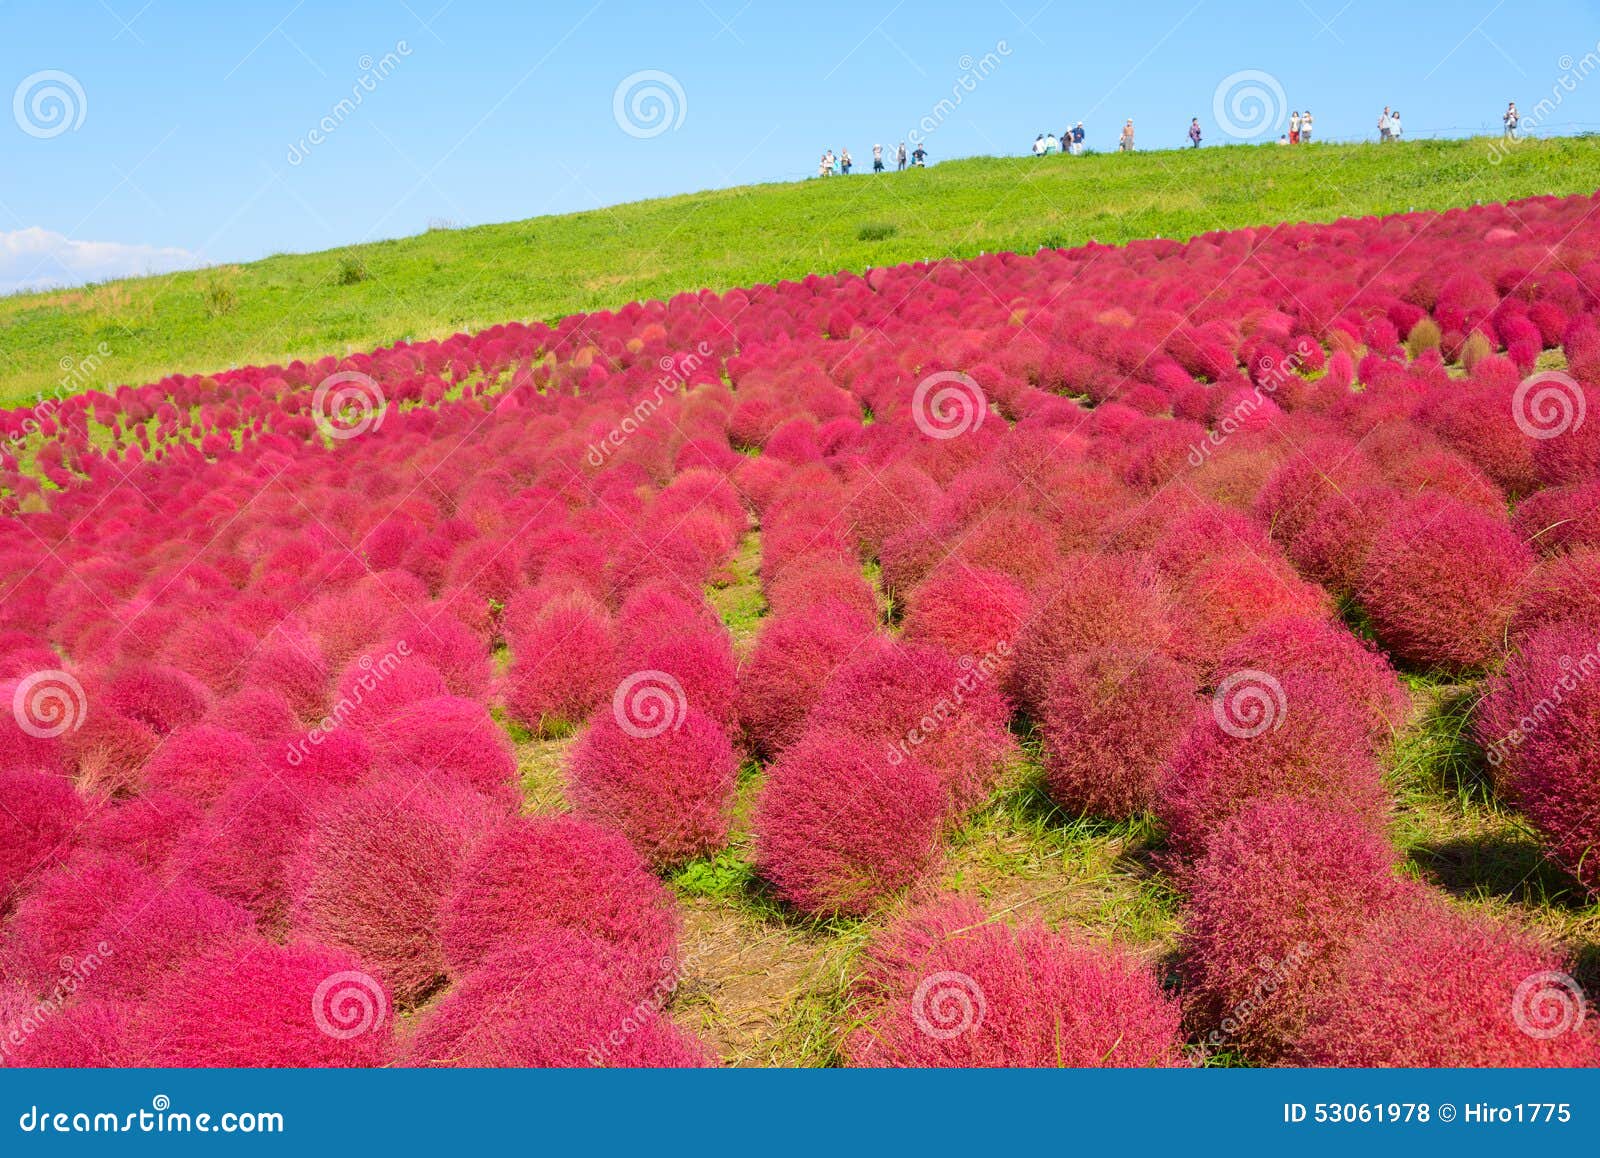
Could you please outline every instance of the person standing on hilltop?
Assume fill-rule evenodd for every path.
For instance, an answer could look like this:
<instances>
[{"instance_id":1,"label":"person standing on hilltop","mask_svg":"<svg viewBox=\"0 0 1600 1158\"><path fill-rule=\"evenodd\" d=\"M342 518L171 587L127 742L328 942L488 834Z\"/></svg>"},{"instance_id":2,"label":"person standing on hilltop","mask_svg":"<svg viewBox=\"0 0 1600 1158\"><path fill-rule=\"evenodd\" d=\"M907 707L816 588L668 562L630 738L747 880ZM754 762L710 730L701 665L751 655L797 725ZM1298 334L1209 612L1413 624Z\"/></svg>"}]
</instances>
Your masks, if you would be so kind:
<instances>
[{"instance_id":1,"label":"person standing on hilltop","mask_svg":"<svg viewBox=\"0 0 1600 1158\"><path fill-rule=\"evenodd\" d=\"M840 158L840 167L842 175L848 175L853 165L853 161L847 147L841 149Z\"/></svg>"},{"instance_id":2,"label":"person standing on hilltop","mask_svg":"<svg viewBox=\"0 0 1600 1158\"><path fill-rule=\"evenodd\" d=\"M924 167L927 153L923 145L919 142L912 154L912 157L915 167Z\"/></svg>"},{"instance_id":3,"label":"person standing on hilltop","mask_svg":"<svg viewBox=\"0 0 1600 1158\"><path fill-rule=\"evenodd\" d=\"M905 143L903 141L899 143L897 153L897 171L904 171L907 166L907 151Z\"/></svg>"},{"instance_id":4,"label":"person standing on hilltop","mask_svg":"<svg viewBox=\"0 0 1600 1158\"><path fill-rule=\"evenodd\" d=\"M885 167L883 157L883 147L881 143L873 145L873 172L883 172Z\"/></svg>"},{"instance_id":5,"label":"person standing on hilltop","mask_svg":"<svg viewBox=\"0 0 1600 1158\"><path fill-rule=\"evenodd\" d=\"M1506 140L1515 140L1520 120L1520 116L1514 101L1510 101L1502 118L1504 126L1504 135Z\"/></svg>"},{"instance_id":6,"label":"person standing on hilltop","mask_svg":"<svg viewBox=\"0 0 1600 1158\"><path fill-rule=\"evenodd\" d=\"M1401 139L1402 130L1401 115L1397 108L1390 116L1390 140L1397 140Z\"/></svg>"},{"instance_id":7,"label":"person standing on hilltop","mask_svg":"<svg viewBox=\"0 0 1600 1158\"><path fill-rule=\"evenodd\" d=\"M1054 153L1058 150L1059 144L1058 140L1054 133L1046 133L1045 142L1045 151L1046 155Z\"/></svg>"},{"instance_id":8,"label":"person standing on hilltop","mask_svg":"<svg viewBox=\"0 0 1600 1158\"><path fill-rule=\"evenodd\" d=\"M1303 144L1310 143L1312 139L1313 125L1313 117L1311 111L1307 110L1301 114L1300 129L1300 142Z\"/></svg>"},{"instance_id":9,"label":"person standing on hilltop","mask_svg":"<svg viewBox=\"0 0 1600 1158\"><path fill-rule=\"evenodd\" d=\"M1128 118L1122 130L1119 141L1119 147L1122 152L1130 153L1134 151L1135 145L1135 132L1132 118Z\"/></svg>"},{"instance_id":10,"label":"person standing on hilltop","mask_svg":"<svg viewBox=\"0 0 1600 1158\"><path fill-rule=\"evenodd\" d=\"M1200 147L1202 136L1202 130L1197 117L1191 119L1187 134L1191 142L1191 146L1195 148Z\"/></svg>"},{"instance_id":11,"label":"person standing on hilltop","mask_svg":"<svg viewBox=\"0 0 1600 1158\"><path fill-rule=\"evenodd\" d=\"M1037 135L1035 140L1032 145L1032 156L1039 157L1045 153L1045 139L1043 133Z\"/></svg>"},{"instance_id":12,"label":"person standing on hilltop","mask_svg":"<svg viewBox=\"0 0 1600 1158\"><path fill-rule=\"evenodd\" d=\"M1380 138L1380 142L1388 142L1391 138L1391 116L1389 107L1385 106L1377 124Z\"/></svg>"},{"instance_id":13,"label":"person standing on hilltop","mask_svg":"<svg viewBox=\"0 0 1600 1158\"><path fill-rule=\"evenodd\" d=\"M1075 155L1082 155L1085 137L1085 132L1083 123L1080 119L1076 124L1072 131L1073 151Z\"/></svg>"}]
</instances>

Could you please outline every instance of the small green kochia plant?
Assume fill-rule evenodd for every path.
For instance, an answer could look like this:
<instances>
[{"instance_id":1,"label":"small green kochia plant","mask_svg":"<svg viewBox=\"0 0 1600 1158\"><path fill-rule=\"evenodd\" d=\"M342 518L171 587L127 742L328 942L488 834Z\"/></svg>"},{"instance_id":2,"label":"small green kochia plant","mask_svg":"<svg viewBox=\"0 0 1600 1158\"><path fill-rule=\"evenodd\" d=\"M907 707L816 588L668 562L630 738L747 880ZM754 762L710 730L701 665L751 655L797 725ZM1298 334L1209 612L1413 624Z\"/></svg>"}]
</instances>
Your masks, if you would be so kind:
<instances>
[{"instance_id":1,"label":"small green kochia plant","mask_svg":"<svg viewBox=\"0 0 1600 1158\"><path fill-rule=\"evenodd\" d=\"M371 275L364 260L358 255L348 254L340 258L337 275L337 284L346 286L356 284L369 279Z\"/></svg>"},{"instance_id":2,"label":"small green kochia plant","mask_svg":"<svg viewBox=\"0 0 1600 1158\"><path fill-rule=\"evenodd\" d=\"M882 241L896 236L898 232L898 227L892 223L878 222L871 222L860 225L857 232L857 239L861 241Z\"/></svg>"},{"instance_id":3,"label":"small green kochia plant","mask_svg":"<svg viewBox=\"0 0 1600 1158\"><path fill-rule=\"evenodd\" d=\"M238 305L238 296L233 284L236 267L225 267L215 271L202 282L201 289L207 317L215 318L222 317L232 313Z\"/></svg>"}]
</instances>

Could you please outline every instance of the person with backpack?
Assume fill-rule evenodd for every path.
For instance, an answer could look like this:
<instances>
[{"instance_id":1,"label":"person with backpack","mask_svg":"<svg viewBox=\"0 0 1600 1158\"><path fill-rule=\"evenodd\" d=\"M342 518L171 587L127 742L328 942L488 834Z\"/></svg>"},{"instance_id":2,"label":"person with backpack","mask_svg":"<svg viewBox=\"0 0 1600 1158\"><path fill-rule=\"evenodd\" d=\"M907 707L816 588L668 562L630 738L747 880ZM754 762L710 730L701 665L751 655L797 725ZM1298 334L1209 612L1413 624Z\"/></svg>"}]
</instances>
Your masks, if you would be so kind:
<instances>
[{"instance_id":1,"label":"person with backpack","mask_svg":"<svg viewBox=\"0 0 1600 1158\"><path fill-rule=\"evenodd\" d=\"M1311 111L1307 110L1301 114L1300 127L1300 143L1310 143L1312 139L1313 125L1313 117Z\"/></svg>"},{"instance_id":2,"label":"person with backpack","mask_svg":"<svg viewBox=\"0 0 1600 1158\"><path fill-rule=\"evenodd\" d=\"M884 172L883 148L882 144L874 144L873 149L873 172Z\"/></svg>"},{"instance_id":3,"label":"person with backpack","mask_svg":"<svg viewBox=\"0 0 1600 1158\"><path fill-rule=\"evenodd\" d=\"M853 160L849 152L848 148L842 148L839 160L842 175L848 175L853 165Z\"/></svg>"},{"instance_id":4,"label":"person with backpack","mask_svg":"<svg viewBox=\"0 0 1600 1158\"><path fill-rule=\"evenodd\" d=\"M903 141L899 143L897 153L897 171L904 171L907 166L907 151L905 143Z\"/></svg>"},{"instance_id":5,"label":"person with backpack","mask_svg":"<svg viewBox=\"0 0 1600 1158\"><path fill-rule=\"evenodd\" d=\"M1119 150L1128 154L1135 150L1135 132L1132 118L1127 118L1119 139Z\"/></svg>"},{"instance_id":6,"label":"person with backpack","mask_svg":"<svg viewBox=\"0 0 1600 1158\"><path fill-rule=\"evenodd\" d=\"M1520 116L1514 101L1508 103L1508 107L1502 118L1504 126L1504 135L1506 140L1516 140L1517 131L1520 120Z\"/></svg>"},{"instance_id":7,"label":"person with backpack","mask_svg":"<svg viewBox=\"0 0 1600 1158\"><path fill-rule=\"evenodd\" d=\"M1191 119L1191 124L1188 129L1188 138L1190 139L1192 147L1196 148L1200 147L1202 136L1202 130L1197 117Z\"/></svg>"}]
</instances>

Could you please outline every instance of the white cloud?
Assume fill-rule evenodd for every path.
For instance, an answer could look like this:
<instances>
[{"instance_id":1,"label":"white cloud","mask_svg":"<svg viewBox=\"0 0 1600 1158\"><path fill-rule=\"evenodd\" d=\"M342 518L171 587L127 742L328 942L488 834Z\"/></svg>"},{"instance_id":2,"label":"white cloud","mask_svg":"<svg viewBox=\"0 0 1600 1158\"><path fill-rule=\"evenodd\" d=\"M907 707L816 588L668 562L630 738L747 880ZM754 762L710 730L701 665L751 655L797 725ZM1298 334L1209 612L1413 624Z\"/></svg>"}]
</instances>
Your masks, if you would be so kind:
<instances>
[{"instance_id":1,"label":"white cloud","mask_svg":"<svg viewBox=\"0 0 1600 1158\"><path fill-rule=\"evenodd\" d=\"M0 294L84 284L116 277L141 275L194 267L202 263L200 256L182 248L103 241L81 241L36 226L13 231L0 231Z\"/></svg>"}]
</instances>

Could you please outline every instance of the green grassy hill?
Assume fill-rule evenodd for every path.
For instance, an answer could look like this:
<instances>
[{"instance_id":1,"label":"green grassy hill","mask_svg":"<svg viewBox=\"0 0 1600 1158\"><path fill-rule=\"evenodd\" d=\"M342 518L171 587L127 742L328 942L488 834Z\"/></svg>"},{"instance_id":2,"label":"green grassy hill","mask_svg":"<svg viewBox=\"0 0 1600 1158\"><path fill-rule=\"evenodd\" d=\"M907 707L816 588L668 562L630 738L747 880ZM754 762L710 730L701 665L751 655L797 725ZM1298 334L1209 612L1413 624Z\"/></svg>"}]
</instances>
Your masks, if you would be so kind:
<instances>
[{"instance_id":1,"label":"green grassy hill","mask_svg":"<svg viewBox=\"0 0 1600 1158\"><path fill-rule=\"evenodd\" d=\"M1600 139L1525 142L1493 165L1488 139L1385 145L1318 145L1307 148L1245 147L1066 157L978 158L941 164L927 170L743 187L641 202L588 212L449 231L319 253L277 256L245 265L111 282L83 289L0 298L0 405L54 392L76 365L73 388L148 381L175 371L196 372L363 349L405 338L436 337L510 320L541 320L707 286L718 288L920 259L1154 236L1179 237L1247 225L1448 207L1548 193L1589 193L1600 187Z\"/></svg>"}]
</instances>

